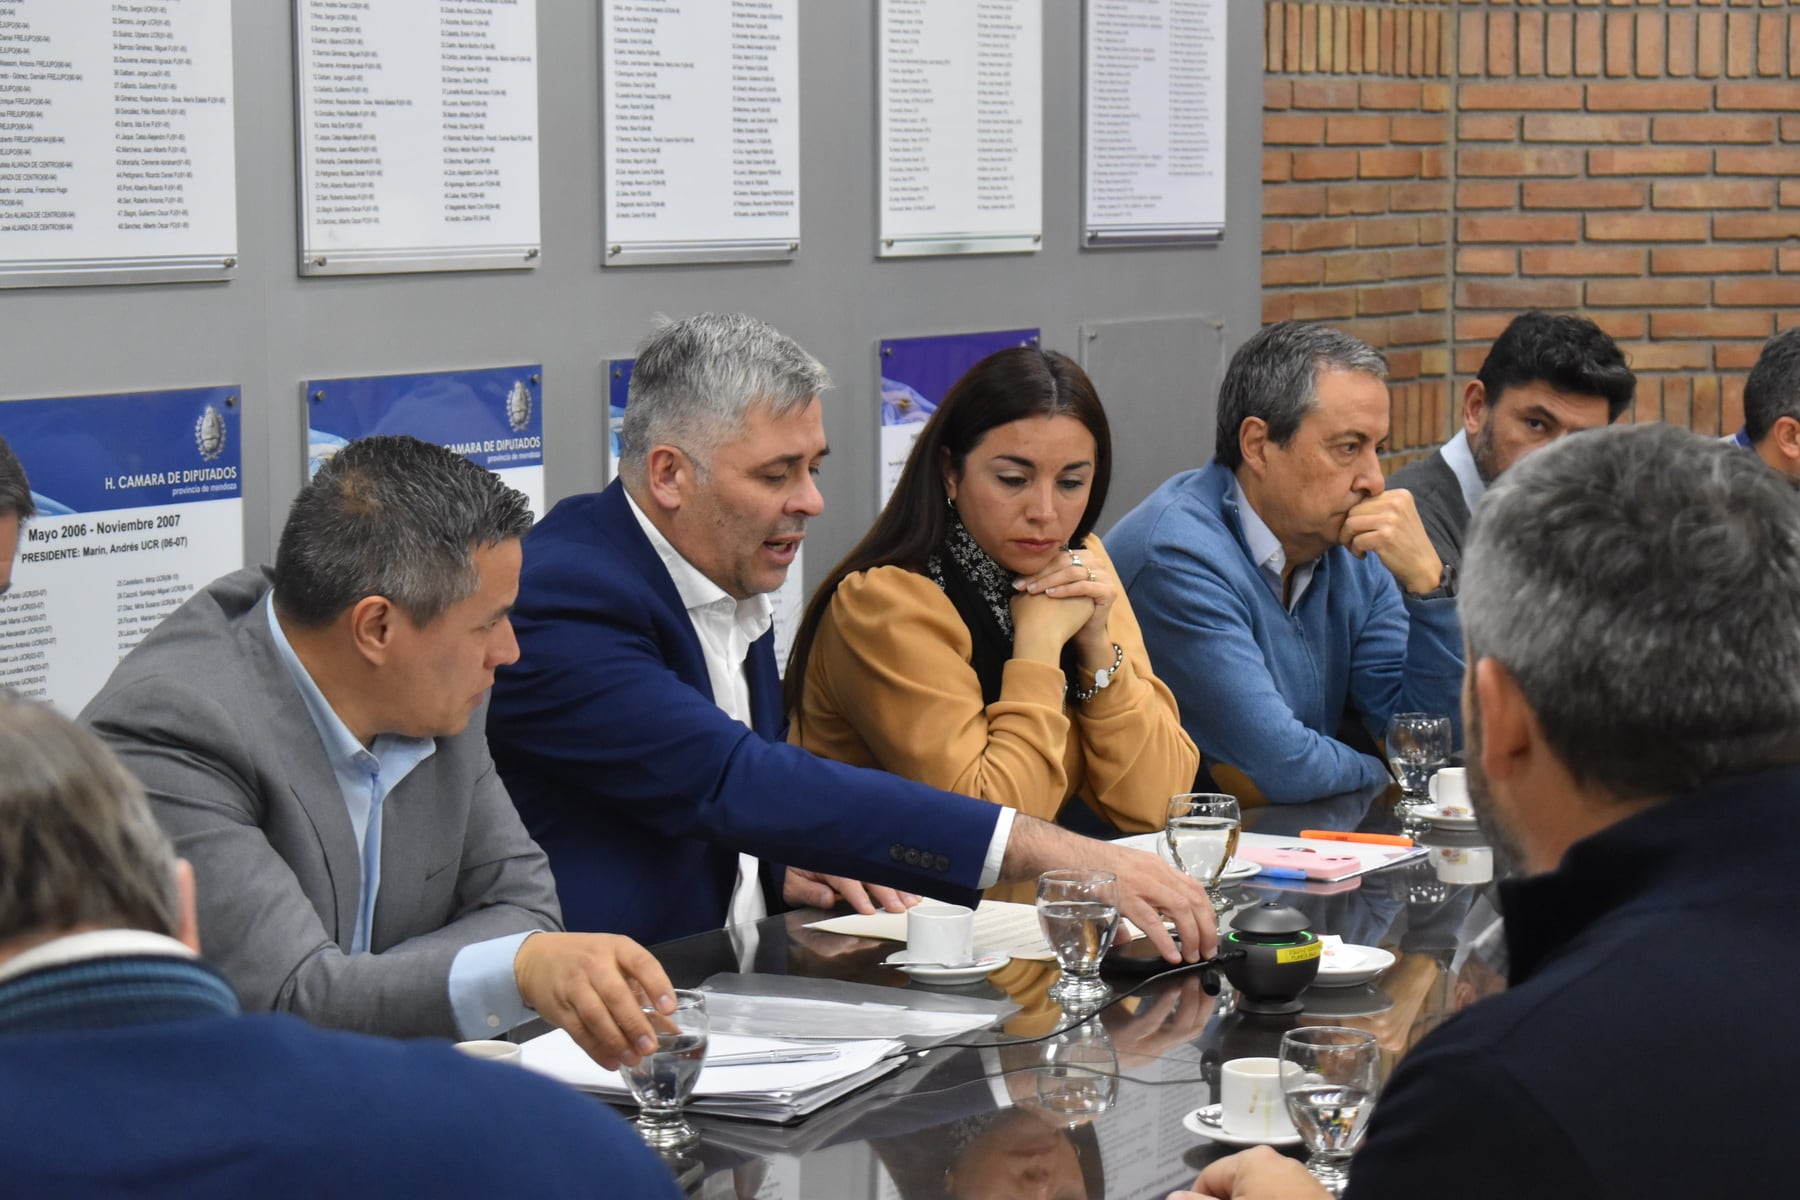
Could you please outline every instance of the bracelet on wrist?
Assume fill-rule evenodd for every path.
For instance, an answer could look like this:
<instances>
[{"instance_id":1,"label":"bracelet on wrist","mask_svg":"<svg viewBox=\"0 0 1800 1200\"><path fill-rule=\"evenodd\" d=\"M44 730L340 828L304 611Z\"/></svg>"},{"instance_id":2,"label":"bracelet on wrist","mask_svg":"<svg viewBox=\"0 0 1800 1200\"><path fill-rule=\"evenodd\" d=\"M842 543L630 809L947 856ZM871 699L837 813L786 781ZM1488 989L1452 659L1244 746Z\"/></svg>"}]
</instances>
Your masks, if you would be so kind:
<instances>
[{"instance_id":1,"label":"bracelet on wrist","mask_svg":"<svg viewBox=\"0 0 1800 1200\"><path fill-rule=\"evenodd\" d=\"M1072 695L1076 704L1083 703L1111 684L1122 665L1123 657L1122 647L1117 643L1113 643L1114 658L1110 667L1103 668L1095 672L1093 685L1087 688L1077 689Z\"/></svg>"}]
</instances>

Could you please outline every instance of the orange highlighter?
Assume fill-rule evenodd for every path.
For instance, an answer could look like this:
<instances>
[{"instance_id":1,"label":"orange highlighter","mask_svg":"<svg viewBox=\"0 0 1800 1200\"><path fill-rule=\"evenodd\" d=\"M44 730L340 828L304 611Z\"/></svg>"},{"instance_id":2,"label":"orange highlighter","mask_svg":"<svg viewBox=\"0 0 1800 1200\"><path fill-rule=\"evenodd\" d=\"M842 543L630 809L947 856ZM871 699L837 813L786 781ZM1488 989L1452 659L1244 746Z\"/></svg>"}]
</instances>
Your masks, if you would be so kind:
<instances>
[{"instance_id":1,"label":"orange highlighter","mask_svg":"<svg viewBox=\"0 0 1800 1200\"><path fill-rule=\"evenodd\" d=\"M1302 839L1412 847L1414 843L1412 838L1402 835L1324 830L1303 830L1297 835Z\"/></svg>"}]
</instances>

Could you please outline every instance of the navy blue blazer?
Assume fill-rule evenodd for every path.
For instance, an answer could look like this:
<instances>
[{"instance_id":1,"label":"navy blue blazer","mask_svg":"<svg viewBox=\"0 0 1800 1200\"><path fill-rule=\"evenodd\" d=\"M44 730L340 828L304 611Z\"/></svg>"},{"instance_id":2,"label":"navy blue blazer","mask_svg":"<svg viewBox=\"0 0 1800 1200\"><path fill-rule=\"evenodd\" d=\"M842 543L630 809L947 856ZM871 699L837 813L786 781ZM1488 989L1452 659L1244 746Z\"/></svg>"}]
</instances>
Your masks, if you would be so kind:
<instances>
[{"instance_id":1,"label":"navy blue blazer","mask_svg":"<svg viewBox=\"0 0 1800 1200\"><path fill-rule=\"evenodd\" d=\"M762 859L862 879L956 902L973 903L999 809L987 802L946 793L883 772L830 762L786 743L772 632L753 644L746 664L754 730L727 716L714 701L701 644L671 579L616 482L603 492L564 499L526 536L519 598L513 616L522 657L498 674L487 719L490 751L527 828L550 858L567 929L624 933L648 944L719 927L727 915L740 850ZM764 888L780 878L771 868Z\"/></svg>"}]
</instances>

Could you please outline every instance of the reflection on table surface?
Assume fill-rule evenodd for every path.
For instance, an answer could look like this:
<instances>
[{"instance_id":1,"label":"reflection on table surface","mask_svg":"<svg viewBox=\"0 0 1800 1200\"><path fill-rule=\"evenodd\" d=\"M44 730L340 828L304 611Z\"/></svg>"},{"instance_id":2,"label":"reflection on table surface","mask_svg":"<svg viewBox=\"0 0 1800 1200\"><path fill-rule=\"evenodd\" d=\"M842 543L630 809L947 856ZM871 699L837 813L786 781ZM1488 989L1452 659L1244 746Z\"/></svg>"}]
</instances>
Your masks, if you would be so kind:
<instances>
[{"instance_id":1,"label":"reflection on table surface","mask_svg":"<svg viewBox=\"0 0 1800 1200\"><path fill-rule=\"evenodd\" d=\"M1276 1054L1281 1033L1298 1023L1351 1025L1376 1034L1388 1068L1429 1030L1465 1005L1504 986L1503 944L1488 882L1460 882L1479 872L1479 834L1423 834L1429 855L1366 876L1351 890L1248 881L1235 887L1239 910L1275 898L1306 913L1315 931L1391 950L1397 961L1372 982L1355 988L1309 988L1299 1016L1269 1017L1238 1013L1228 984L1220 997L1206 995L1197 972L1154 978L1140 970L1107 973L1117 992L1145 982L1143 990L1079 1026L1045 994L1057 975L1053 964L1014 960L973 986L946 990L950 994L1009 998L1021 1008L1000 1030L970 1040L1044 1038L1029 1044L933 1050L875 1085L790 1127L696 1117L703 1144L672 1165L693 1197L776 1200L896 1200L1160 1197L1191 1182L1201 1165L1234 1148L1201 1139L1181 1124L1196 1107L1215 1102L1218 1065L1236 1057ZM836 979L933 992L882 961L900 945L805 929L825 913L803 910L654 947L677 987L691 987L720 972L753 971ZM1371 798L1254 811L1246 826L1279 834L1320 827L1394 831L1385 802Z\"/></svg>"}]
</instances>

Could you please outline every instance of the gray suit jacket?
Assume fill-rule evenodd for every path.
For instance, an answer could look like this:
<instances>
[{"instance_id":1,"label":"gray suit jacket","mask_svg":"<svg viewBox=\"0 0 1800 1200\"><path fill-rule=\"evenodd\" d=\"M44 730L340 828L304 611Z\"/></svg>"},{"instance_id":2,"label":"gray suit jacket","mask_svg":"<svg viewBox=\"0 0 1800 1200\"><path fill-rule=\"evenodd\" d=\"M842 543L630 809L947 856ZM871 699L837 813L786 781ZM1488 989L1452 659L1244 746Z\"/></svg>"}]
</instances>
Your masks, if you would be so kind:
<instances>
[{"instance_id":1,"label":"gray suit jacket","mask_svg":"<svg viewBox=\"0 0 1800 1200\"><path fill-rule=\"evenodd\" d=\"M1435 450L1428 456L1404 466L1387 480L1388 486L1411 491L1424 527L1442 561L1460 570L1464 538L1471 518L1459 481L1442 456L1441 450Z\"/></svg>"},{"instance_id":2,"label":"gray suit jacket","mask_svg":"<svg viewBox=\"0 0 1800 1200\"><path fill-rule=\"evenodd\" d=\"M320 1024L395 1036L459 1036L448 998L448 972L459 949L510 932L560 929L560 911L546 858L524 829L494 769L484 738L485 712L477 712L463 734L437 739L437 749L384 798L381 879L368 953L350 956L360 884L360 861L346 805L317 731L277 651L260 604L272 585L265 570L255 567L215 580L172 614L126 657L81 716L146 786L156 816L196 871L201 939L206 956L226 973L249 1010L288 1010Z\"/></svg>"}]
</instances>

